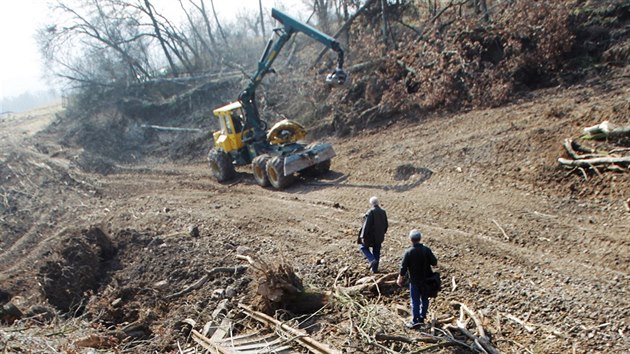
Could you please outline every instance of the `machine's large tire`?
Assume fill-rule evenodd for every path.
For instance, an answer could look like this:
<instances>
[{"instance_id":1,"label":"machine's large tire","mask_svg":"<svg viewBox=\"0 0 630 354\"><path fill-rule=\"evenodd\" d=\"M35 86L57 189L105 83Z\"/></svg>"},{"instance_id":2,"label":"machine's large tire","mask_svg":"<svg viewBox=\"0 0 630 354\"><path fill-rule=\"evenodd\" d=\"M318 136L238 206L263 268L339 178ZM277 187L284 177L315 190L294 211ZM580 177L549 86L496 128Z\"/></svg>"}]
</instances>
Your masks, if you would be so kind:
<instances>
[{"instance_id":1,"label":"machine's large tire","mask_svg":"<svg viewBox=\"0 0 630 354\"><path fill-rule=\"evenodd\" d=\"M331 164L331 160L325 160L313 166L312 166L314 171L317 175L321 175L325 174L329 171L330 171Z\"/></svg>"},{"instance_id":2,"label":"machine's large tire","mask_svg":"<svg viewBox=\"0 0 630 354\"><path fill-rule=\"evenodd\" d=\"M309 177L317 177L326 174L330 169L331 164L331 160L327 160L308 167L299 172L302 176Z\"/></svg>"},{"instance_id":3,"label":"machine's large tire","mask_svg":"<svg viewBox=\"0 0 630 354\"><path fill-rule=\"evenodd\" d=\"M269 186L270 182L267 174L266 167L267 163L271 157L265 153L254 158L252 162L252 171L257 184L264 187Z\"/></svg>"},{"instance_id":4,"label":"machine's large tire","mask_svg":"<svg viewBox=\"0 0 630 354\"><path fill-rule=\"evenodd\" d=\"M228 181L235 176L235 169L232 160L228 154L221 150L211 149L208 154L208 161L211 172L218 182L223 182Z\"/></svg>"},{"instance_id":5,"label":"machine's large tire","mask_svg":"<svg viewBox=\"0 0 630 354\"><path fill-rule=\"evenodd\" d=\"M274 188L279 189L283 189L287 187L293 183L296 177L292 174L284 177L284 157L277 156L270 159L267 163L266 170L269 181Z\"/></svg>"},{"instance_id":6,"label":"machine's large tire","mask_svg":"<svg viewBox=\"0 0 630 354\"><path fill-rule=\"evenodd\" d=\"M305 176L315 177L326 174L330 170L331 164L331 160L325 160L307 168L302 171ZM305 150L309 150L321 143L315 142L306 146Z\"/></svg>"}]
</instances>

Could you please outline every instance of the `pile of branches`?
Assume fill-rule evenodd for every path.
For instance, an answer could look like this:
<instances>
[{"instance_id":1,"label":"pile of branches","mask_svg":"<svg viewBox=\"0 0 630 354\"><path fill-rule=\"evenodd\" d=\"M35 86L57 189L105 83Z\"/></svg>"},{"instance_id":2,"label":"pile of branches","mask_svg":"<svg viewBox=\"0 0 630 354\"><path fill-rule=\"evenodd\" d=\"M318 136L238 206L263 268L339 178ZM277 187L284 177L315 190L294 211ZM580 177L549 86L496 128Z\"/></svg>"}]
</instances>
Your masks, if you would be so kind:
<instances>
[{"instance_id":1,"label":"pile of branches","mask_svg":"<svg viewBox=\"0 0 630 354\"><path fill-rule=\"evenodd\" d=\"M595 148L585 146L576 140L566 138L563 144L569 158L560 157L558 160L561 165L574 171L579 171L587 181L588 177L587 171L591 171L599 175L603 172L610 171L624 173L630 172L630 126L620 127L611 126L607 120L597 125L584 129L584 134L580 140L593 141L603 141L604 143Z\"/></svg>"},{"instance_id":2,"label":"pile of branches","mask_svg":"<svg viewBox=\"0 0 630 354\"><path fill-rule=\"evenodd\" d=\"M452 302L451 307L459 312L459 318L449 314L433 318L417 331L402 333L395 328L401 328L406 319L400 314L409 315L407 307L396 305L395 314L390 307L381 303L381 294L388 292L397 286L395 281L397 273L384 274L378 277L368 277L360 279L353 286L342 285L341 277L347 271L347 267L340 270L334 283L334 304L340 308L342 312L347 314L349 319L347 333L349 337L358 336L360 341L383 352L392 353L399 353L411 351L417 352L444 347L457 346L472 352L493 353L500 353L492 344L489 334L484 328L480 317L465 304L458 302ZM377 294L377 298L373 298L372 294Z\"/></svg>"}]
</instances>

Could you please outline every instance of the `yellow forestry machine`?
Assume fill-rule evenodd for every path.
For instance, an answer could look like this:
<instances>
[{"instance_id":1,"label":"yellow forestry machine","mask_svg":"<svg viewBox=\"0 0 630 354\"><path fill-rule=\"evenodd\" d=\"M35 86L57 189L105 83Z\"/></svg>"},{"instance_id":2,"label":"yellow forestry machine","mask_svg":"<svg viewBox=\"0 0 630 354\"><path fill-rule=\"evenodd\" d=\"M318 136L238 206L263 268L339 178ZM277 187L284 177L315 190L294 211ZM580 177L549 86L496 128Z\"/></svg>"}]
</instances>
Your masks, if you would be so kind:
<instances>
[{"instance_id":1,"label":"yellow forestry machine","mask_svg":"<svg viewBox=\"0 0 630 354\"><path fill-rule=\"evenodd\" d=\"M265 75L273 71L272 65L279 52L295 33L301 32L322 43L337 53L337 68L326 77L326 83L335 86L341 86L347 81L347 75L343 70L343 51L339 43L333 38L304 23L298 21L276 9L272 9L272 15L282 26L273 30L277 40L270 39L258 63L258 69L250 79L248 86L240 93L238 100L212 111L219 121L220 129L214 133L214 146L209 150L208 159L213 176L220 182L228 181L235 176L235 166L251 164L255 181L261 186L271 185L277 189L284 189L294 181L296 173L316 175L325 173L330 170L331 159L336 155L333 147L327 143L313 143L306 145L301 142L306 135L306 131L299 123L284 119L267 130L267 123L261 119L255 101L255 92Z\"/></svg>"}]
</instances>

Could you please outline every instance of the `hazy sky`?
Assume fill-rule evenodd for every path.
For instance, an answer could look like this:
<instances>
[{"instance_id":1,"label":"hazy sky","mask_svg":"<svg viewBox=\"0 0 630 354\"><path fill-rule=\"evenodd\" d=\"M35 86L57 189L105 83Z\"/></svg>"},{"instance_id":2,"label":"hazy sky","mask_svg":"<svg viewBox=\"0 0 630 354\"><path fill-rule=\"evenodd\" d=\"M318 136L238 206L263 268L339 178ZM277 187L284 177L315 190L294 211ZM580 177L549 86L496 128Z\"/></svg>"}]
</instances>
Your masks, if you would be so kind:
<instances>
[{"instance_id":1,"label":"hazy sky","mask_svg":"<svg viewBox=\"0 0 630 354\"><path fill-rule=\"evenodd\" d=\"M15 96L29 90L39 90L47 88L41 81L40 57L33 36L38 25L43 23L47 10L45 0L24 0L20 1L6 0L0 0L0 97Z\"/></svg>"},{"instance_id":2,"label":"hazy sky","mask_svg":"<svg viewBox=\"0 0 630 354\"><path fill-rule=\"evenodd\" d=\"M45 70L42 66L40 57L34 36L38 28L50 21L49 0L0 0L0 98L17 96L27 91L45 90L49 87L42 77ZM258 0L214 0L215 6L219 15L223 17L241 9L258 9ZM164 6L169 8L164 12L168 14L169 10L180 12L180 8L177 0L153 0L157 7ZM263 5L268 11L277 3L283 3L278 0L263 0ZM289 2L302 3L295 0ZM209 1L205 2L209 7Z\"/></svg>"}]
</instances>

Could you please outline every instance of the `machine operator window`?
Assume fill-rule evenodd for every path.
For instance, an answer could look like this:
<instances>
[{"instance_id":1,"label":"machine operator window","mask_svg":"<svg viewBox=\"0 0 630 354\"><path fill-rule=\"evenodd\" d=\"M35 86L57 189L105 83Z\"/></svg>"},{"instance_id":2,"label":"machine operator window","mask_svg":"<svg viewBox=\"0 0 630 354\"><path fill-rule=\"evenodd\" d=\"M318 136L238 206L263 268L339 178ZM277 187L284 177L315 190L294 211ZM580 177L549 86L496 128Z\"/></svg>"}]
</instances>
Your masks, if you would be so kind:
<instances>
[{"instance_id":1,"label":"machine operator window","mask_svg":"<svg viewBox=\"0 0 630 354\"><path fill-rule=\"evenodd\" d=\"M236 133L240 133L243 130L242 121L239 114L236 113L232 115L232 120L234 128L234 132Z\"/></svg>"}]
</instances>

